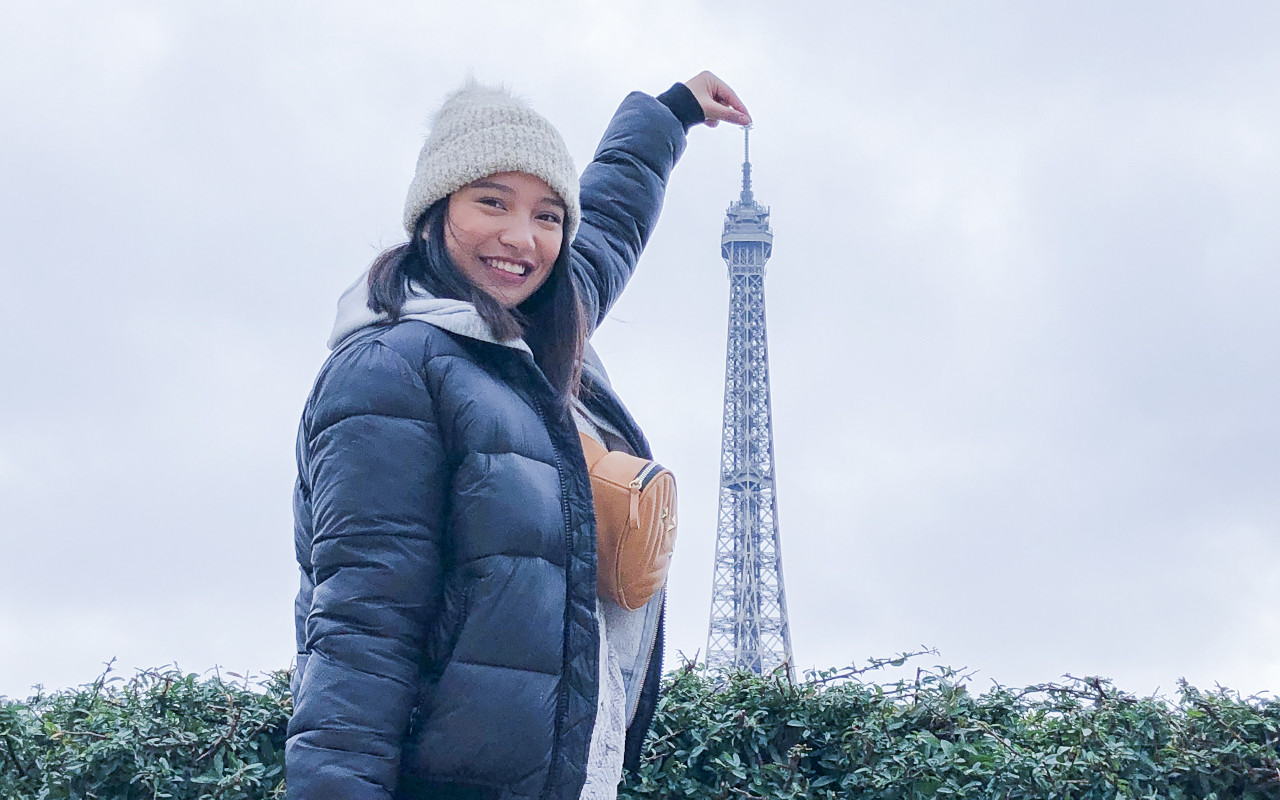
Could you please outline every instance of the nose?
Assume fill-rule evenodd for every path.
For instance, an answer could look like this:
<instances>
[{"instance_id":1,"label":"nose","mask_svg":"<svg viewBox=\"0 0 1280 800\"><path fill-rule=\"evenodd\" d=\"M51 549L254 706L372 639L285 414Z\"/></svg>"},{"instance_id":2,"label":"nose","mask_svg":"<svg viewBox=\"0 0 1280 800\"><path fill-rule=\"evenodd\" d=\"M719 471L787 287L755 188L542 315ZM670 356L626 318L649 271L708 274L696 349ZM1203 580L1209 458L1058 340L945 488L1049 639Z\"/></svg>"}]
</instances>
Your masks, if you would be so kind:
<instances>
[{"instance_id":1,"label":"nose","mask_svg":"<svg viewBox=\"0 0 1280 800\"><path fill-rule=\"evenodd\" d=\"M533 221L517 217L509 219L507 224L499 231L499 240L502 244L512 248L521 253L527 253L533 250L535 243Z\"/></svg>"}]
</instances>

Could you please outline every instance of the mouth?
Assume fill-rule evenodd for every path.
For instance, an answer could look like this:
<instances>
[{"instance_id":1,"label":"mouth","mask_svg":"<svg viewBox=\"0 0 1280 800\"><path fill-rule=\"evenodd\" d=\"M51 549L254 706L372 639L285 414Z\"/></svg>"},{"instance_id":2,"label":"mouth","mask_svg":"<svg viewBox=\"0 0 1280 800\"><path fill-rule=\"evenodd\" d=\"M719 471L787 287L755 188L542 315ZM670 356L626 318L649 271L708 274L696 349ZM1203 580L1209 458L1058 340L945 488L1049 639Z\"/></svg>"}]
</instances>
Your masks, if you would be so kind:
<instances>
[{"instance_id":1,"label":"mouth","mask_svg":"<svg viewBox=\"0 0 1280 800\"><path fill-rule=\"evenodd\" d=\"M520 277L528 275L533 266L527 262L513 261L497 258L483 258L485 265L510 275Z\"/></svg>"}]
</instances>

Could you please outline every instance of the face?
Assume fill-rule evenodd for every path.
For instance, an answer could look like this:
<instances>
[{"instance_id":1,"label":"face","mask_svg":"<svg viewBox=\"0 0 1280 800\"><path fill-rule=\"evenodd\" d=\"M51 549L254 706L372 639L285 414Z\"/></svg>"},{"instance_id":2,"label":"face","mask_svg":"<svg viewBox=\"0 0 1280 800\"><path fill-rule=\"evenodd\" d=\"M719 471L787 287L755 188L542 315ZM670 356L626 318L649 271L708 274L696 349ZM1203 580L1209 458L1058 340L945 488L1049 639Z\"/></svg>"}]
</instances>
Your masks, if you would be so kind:
<instances>
[{"instance_id":1,"label":"face","mask_svg":"<svg viewBox=\"0 0 1280 800\"><path fill-rule=\"evenodd\" d=\"M521 172L507 172L494 174L456 190L448 199L444 236L447 251L457 266L472 283L507 308L513 308L529 298L548 278L563 242L566 205L540 178Z\"/></svg>"}]
</instances>

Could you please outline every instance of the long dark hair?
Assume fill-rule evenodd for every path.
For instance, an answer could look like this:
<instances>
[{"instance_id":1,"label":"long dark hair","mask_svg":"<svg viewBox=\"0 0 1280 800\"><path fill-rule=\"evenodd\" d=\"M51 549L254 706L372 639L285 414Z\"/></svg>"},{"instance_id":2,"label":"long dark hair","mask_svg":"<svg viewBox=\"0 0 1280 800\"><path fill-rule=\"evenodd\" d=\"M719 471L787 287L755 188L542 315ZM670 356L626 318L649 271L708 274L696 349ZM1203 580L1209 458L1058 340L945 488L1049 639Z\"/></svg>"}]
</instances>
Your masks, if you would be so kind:
<instances>
[{"instance_id":1,"label":"long dark hair","mask_svg":"<svg viewBox=\"0 0 1280 800\"><path fill-rule=\"evenodd\" d=\"M496 339L503 341L523 336L537 364L566 407L580 391L583 355L588 334L585 312L570 270L570 246L563 244L545 283L516 309L508 309L469 280L450 258L445 242L448 196L433 203L417 220L409 241L381 252L369 269L369 308L375 312L387 314L393 322L400 317L411 280L436 297L471 302Z\"/></svg>"}]
</instances>

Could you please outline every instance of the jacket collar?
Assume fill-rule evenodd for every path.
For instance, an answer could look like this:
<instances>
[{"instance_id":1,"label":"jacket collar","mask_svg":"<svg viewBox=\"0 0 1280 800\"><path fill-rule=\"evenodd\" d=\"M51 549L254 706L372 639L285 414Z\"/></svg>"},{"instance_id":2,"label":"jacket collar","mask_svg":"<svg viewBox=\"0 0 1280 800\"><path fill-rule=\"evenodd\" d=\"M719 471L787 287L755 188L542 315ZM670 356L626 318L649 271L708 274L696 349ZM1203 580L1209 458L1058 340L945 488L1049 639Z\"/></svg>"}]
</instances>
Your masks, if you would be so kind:
<instances>
[{"instance_id":1,"label":"jacket collar","mask_svg":"<svg viewBox=\"0 0 1280 800\"><path fill-rule=\"evenodd\" d=\"M530 349L522 339L499 340L494 337L491 330L472 304L464 301L433 296L416 282L410 282L400 318L422 321L456 334L481 341L493 343L530 353ZM334 326L327 343L330 350L334 349L350 336L363 329L391 321L387 314L372 311L369 306L368 273L364 272L343 293L338 301Z\"/></svg>"}]
</instances>

